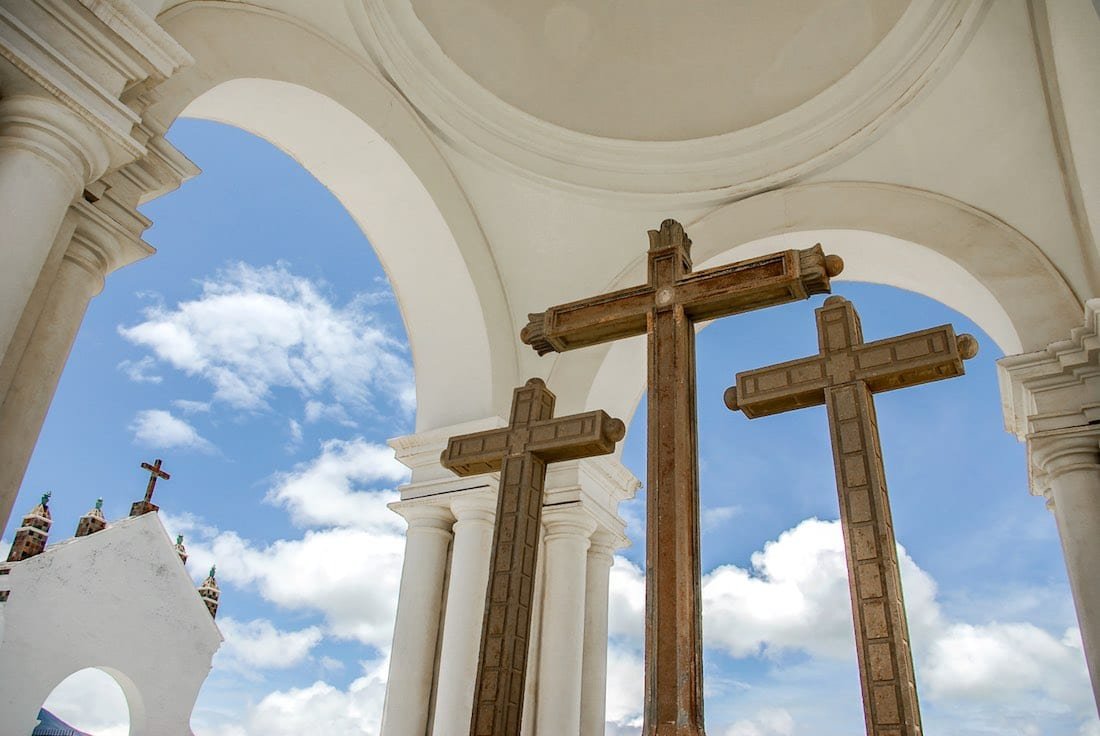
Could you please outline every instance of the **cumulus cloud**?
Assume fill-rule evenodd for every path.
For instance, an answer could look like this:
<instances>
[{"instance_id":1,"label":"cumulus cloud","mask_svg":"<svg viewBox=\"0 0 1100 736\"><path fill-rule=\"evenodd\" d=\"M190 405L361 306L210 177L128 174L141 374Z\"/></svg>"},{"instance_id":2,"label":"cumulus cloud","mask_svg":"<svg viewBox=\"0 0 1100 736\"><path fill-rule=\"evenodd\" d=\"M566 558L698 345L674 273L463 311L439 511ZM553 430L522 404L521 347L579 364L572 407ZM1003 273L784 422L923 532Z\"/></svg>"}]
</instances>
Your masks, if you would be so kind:
<instances>
[{"instance_id":1,"label":"cumulus cloud","mask_svg":"<svg viewBox=\"0 0 1100 736\"><path fill-rule=\"evenodd\" d=\"M294 631L279 630L267 619L258 619L242 622L230 617L222 617L216 622L226 641L216 655L216 664L225 668L246 672L256 669L286 669L297 665L307 658L313 648L321 641L322 631L314 626Z\"/></svg>"},{"instance_id":2,"label":"cumulus cloud","mask_svg":"<svg viewBox=\"0 0 1100 736\"><path fill-rule=\"evenodd\" d=\"M770 709L761 711L752 718L737 721L725 731L725 736L792 736L795 732L795 722L790 713L782 709Z\"/></svg>"},{"instance_id":3,"label":"cumulus cloud","mask_svg":"<svg viewBox=\"0 0 1100 736\"><path fill-rule=\"evenodd\" d=\"M136 443L156 448L171 448L188 449L204 452L213 452L213 445L199 434L197 430L185 420L175 417L171 412L163 410L143 410L136 414L130 425Z\"/></svg>"},{"instance_id":4,"label":"cumulus cloud","mask_svg":"<svg viewBox=\"0 0 1100 736\"><path fill-rule=\"evenodd\" d=\"M397 409L408 410L412 394L412 371L401 342L388 335L372 318L367 300L356 299L341 307L329 301L317 283L291 273L285 264L258 268L239 262L202 283L202 296L169 309L159 304L146 310L144 322L118 330L125 339L152 351L157 360L185 373L206 380L213 386L215 399L244 410L265 410L274 389L289 388L307 399L348 405L360 410L369 410L371 400L385 400Z\"/></svg>"},{"instance_id":5,"label":"cumulus cloud","mask_svg":"<svg viewBox=\"0 0 1100 736\"><path fill-rule=\"evenodd\" d=\"M385 694L386 661L377 661L367 665L365 674L352 682L345 691L319 680L308 687L280 690L270 693L249 709L242 722L204 731L215 736L295 736L319 731L357 736L378 736Z\"/></svg>"},{"instance_id":6,"label":"cumulus cloud","mask_svg":"<svg viewBox=\"0 0 1100 736\"><path fill-rule=\"evenodd\" d=\"M899 545L899 557L922 700L951 711L961 733L994 732L1011 718L1022 724L1038 713L1057 714L1080 726L1082 734L1090 734L1095 718L1079 634L1074 628L1057 636L1032 624L991 621L951 621L938 603L936 584ZM839 522L807 519L777 537L751 556L748 569L725 564L704 575L702 583L704 644L736 658L763 658L771 664L773 674L796 670L802 660L784 655L810 655L812 662L854 662L854 643L844 550ZM609 653L608 732L623 736L636 733L641 711L641 640L644 612L644 570L623 558L616 557L610 576L609 631L613 638ZM783 736L794 731L794 716L786 709L762 708L753 717L728 724L728 736Z\"/></svg>"},{"instance_id":7,"label":"cumulus cloud","mask_svg":"<svg viewBox=\"0 0 1100 736\"><path fill-rule=\"evenodd\" d=\"M344 526L377 531L399 532L404 528L398 516L386 508L386 504L399 498L392 490L365 491L360 487L381 482L389 485L408 478L408 469L395 459L393 450L387 446L356 439L351 441L329 440L323 444L321 454L309 462L298 465L293 471L277 475L274 487L268 492L266 500L289 509L295 522L304 526Z\"/></svg>"},{"instance_id":8,"label":"cumulus cloud","mask_svg":"<svg viewBox=\"0 0 1100 736\"><path fill-rule=\"evenodd\" d=\"M144 383L159 384L163 381L163 377L152 372L155 365L155 360L150 356L146 356L136 361L126 360L121 361L117 366L130 380L139 383Z\"/></svg>"},{"instance_id":9,"label":"cumulus cloud","mask_svg":"<svg viewBox=\"0 0 1100 736\"><path fill-rule=\"evenodd\" d=\"M390 646L404 547L404 537L397 533L374 533L359 529L337 528L308 532L300 539L279 540L269 545L253 544L232 531L220 532L212 539L188 544L195 570L203 570L216 562L220 582L258 591L263 598L285 609L320 612L324 616L327 633L342 638L355 639L385 652Z\"/></svg>"}]
</instances>

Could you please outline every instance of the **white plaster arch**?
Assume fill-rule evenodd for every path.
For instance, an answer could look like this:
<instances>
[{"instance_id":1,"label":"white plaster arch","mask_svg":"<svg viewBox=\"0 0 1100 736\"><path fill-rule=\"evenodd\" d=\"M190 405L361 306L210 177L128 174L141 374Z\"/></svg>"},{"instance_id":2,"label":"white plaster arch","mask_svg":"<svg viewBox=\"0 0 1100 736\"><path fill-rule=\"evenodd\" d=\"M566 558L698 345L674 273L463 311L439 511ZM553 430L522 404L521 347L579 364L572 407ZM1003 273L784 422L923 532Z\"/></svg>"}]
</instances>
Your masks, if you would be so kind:
<instances>
[{"instance_id":1,"label":"white plaster arch","mask_svg":"<svg viewBox=\"0 0 1100 736\"><path fill-rule=\"evenodd\" d=\"M151 114L165 123L183 115L221 121L257 134L292 156L339 199L368 237L389 277L405 321L416 372L418 432L498 413L506 408L516 373L516 342L503 289L485 238L458 182L414 112L393 87L358 56L297 20L257 7L229 2L189 2L163 13L158 21L195 56L196 64L171 79L160 90Z\"/></svg>"},{"instance_id":2,"label":"white plaster arch","mask_svg":"<svg viewBox=\"0 0 1100 736\"><path fill-rule=\"evenodd\" d=\"M1040 349L1079 323L1083 303L1038 247L1019 232L985 212L933 192L873 182L830 182L790 187L732 203L686 225L697 270L780 249L803 248L822 241L826 252L841 255L847 263L839 280L870 281L922 293L968 316L986 331L1007 355ZM551 384L578 406L604 409L628 422L643 395L645 370L644 338L637 338L590 350L587 356L560 355L550 375ZM644 261L641 254L607 288L620 288L644 281Z\"/></svg>"},{"instance_id":3,"label":"white plaster arch","mask_svg":"<svg viewBox=\"0 0 1100 736\"><path fill-rule=\"evenodd\" d=\"M117 717L120 704L125 714L127 724L144 720L144 706L140 691L132 680L119 670L109 667L88 666L73 671L54 686L46 697L42 707L75 728L85 730L95 730L95 725L106 725L104 721ZM84 715L84 722L75 722L67 709L75 704ZM100 724L90 724L89 720L99 720ZM88 700L97 701L91 704Z\"/></svg>"}]
</instances>

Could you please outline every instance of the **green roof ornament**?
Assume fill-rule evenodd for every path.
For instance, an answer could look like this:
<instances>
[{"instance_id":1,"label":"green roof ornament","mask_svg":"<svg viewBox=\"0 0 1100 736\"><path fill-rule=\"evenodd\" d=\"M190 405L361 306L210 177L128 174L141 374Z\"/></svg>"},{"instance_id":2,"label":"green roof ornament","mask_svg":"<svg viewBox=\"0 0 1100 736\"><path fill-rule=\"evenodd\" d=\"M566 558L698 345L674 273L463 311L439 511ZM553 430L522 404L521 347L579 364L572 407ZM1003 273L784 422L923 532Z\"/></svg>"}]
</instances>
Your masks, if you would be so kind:
<instances>
[{"instance_id":1,"label":"green roof ornament","mask_svg":"<svg viewBox=\"0 0 1100 736\"><path fill-rule=\"evenodd\" d=\"M41 497L41 504L43 507L47 507L52 494L50 491L46 491Z\"/></svg>"},{"instance_id":2,"label":"green roof ornament","mask_svg":"<svg viewBox=\"0 0 1100 736\"><path fill-rule=\"evenodd\" d=\"M182 533L177 535L176 544L178 545L182 545L183 541L183 537Z\"/></svg>"},{"instance_id":3,"label":"green roof ornament","mask_svg":"<svg viewBox=\"0 0 1100 736\"><path fill-rule=\"evenodd\" d=\"M209 576L210 578L214 578L215 577L216 565L212 565L209 572Z\"/></svg>"},{"instance_id":4,"label":"green roof ornament","mask_svg":"<svg viewBox=\"0 0 1100 736\"><path fill-rule=\"evenodd\" d=\"M102 510L103 503L103 499L101 498L97 498L95 505L95 509L100 510Z\"/></svg>"}]
</instances>

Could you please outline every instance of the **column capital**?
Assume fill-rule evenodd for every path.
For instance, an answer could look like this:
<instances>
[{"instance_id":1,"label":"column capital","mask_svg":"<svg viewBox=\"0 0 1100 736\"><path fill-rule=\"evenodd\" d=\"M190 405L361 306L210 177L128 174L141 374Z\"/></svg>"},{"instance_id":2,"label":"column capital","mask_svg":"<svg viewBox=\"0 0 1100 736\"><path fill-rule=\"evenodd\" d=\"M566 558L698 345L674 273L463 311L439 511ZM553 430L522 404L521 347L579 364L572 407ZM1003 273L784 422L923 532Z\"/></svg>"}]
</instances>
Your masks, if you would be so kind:
<instances>
[{"instance_id":1,"label":"column capital","mask_svg":"<svg viewBox=\"0 0 1100 736\"><path fill-rule=\"evenodd\" d=\"M98 131L83 118L64 105L49 97L29 94L17 94L0 99L0 148L19 148L35 154L55 167L70 180L75 194L104 173L110 163L109 151Z\"/></svg>"},{"instance_id":2,"label":"column capital","mask_svg":"<svg viewBox=\"0 0 1100 736\"><path fill-rule=\"evenodd\" d=\"M71 243L63 256L64 260L72 263L86 270L95 281L94 294L100 293L106 276L119 268L147 257L156 251L92 205L82 200L75 205L76 225Z\"/></svg>"},{"instance_id":3,"label":"column capital","mask_svg":"<svg viewBox=\"0 0 1100 736\"><path fill-rule=\"evenodd\" d=\"M1045 349L1025 354L1004 357L998 361L998 372L1006 429L1028 444L1028 469L1032 494L1050 498L1050 481L1059 474L1082 463L1090 464L1097 451L1097 434L1100 430L1100 299L1091 299L1085 303L1083 326L1072 330L1068 339L1054 342Z\"/></svg>"},{"instance_id":4,"label":"column capital","mask_svg":"<svg viewBox=\"0 0 1100 736\"><path fill-rule=\"evenodd\" d=\"M388 504L389 509L406 519L410 533L415 529L434 529L451 533L454 517L449 507L443 504L418 501L398 501Z\"/></svg>"},{"instance_id":5,"label":"column capital","mask_svg":"<svg viewBox=\"0 0 1100 736\"><path fill-rule=\"evenodd\" d=\"M1033 433L1084 425L1100 420L1100 297L1085 302L1083 325L1072 330L1068 339L1054 342L1043 350L1001 358L998 362L998 372L1006 430L1023 440Z\"/></svg>"},{"instance_id":6,"label":"column capital","mask_svg":"<svg viewBox=\"0 0 1100 736\"><path fill-rule=\"evenodd\" d=\"M144 142L134 129L150 100L149 91L194 61L189 53L132 0L27 0L0 8L0 58L8 63L0 68L0 82L9 94L39 94L55 100L98 132L109 151L113 167L145 154Z\"/></svg>"},{"instance_id":7,"label":"column capital","mask_svg":"<svg viewBox=\"0 0 1100 736\"><path fill-rule=\"evenodd\" d=\"M488 489L451 494L450 509L456 520L456 524L471 523L483 523L492 525L495 519L496 503L495 494Z\"/></svg>"},{"instance_id":8,"label":"column capital","mask_svg":"<svg viewBox=\"0 0 1100 736\"><path fill-rule=\"evenodd\" d=\"M1080 470L1100 471L1100 424L1081 427L1053 430L1031 435L1028 439L1028 448L1032 493L1046 497L1048 508L1054 503L1052 496L1052 484L1063 474Z\"/></svg>"},{"instance_id":9,"label":"column capital","mask_svg":"<svg viewBox=\"0 0 1100 736\"><path fill-rule=\"evenodd\" d=\"M543 524L546 530L545 541L549 543L560 538L579 538L587 542L598 527L596 519L578 503L571 503L558 506L548 506L543 509Z\"/></svg>"}]
</instances>

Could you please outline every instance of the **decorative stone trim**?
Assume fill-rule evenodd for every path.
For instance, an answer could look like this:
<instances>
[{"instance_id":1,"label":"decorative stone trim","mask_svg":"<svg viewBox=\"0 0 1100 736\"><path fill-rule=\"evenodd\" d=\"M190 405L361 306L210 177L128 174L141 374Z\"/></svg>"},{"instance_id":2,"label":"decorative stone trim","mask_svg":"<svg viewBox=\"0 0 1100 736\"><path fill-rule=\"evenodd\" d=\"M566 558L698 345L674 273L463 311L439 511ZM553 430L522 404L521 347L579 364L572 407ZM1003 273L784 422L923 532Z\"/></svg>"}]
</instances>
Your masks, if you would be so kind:
<instances>
[{"instance_id":1,"label":"decorative stone trim","mask_svg":"<svg viewBox=\"0 0 1100 736\"><path fill-rule=\"evenodd\" d=\"M1068 469L1100 463L1100 298L1086 301L1084 325L1071 331L1070 339L1053 342L1046 349L1026 354L1006 357L997 362L1006 430L1028 443L1029 474L1032 494L1049 497L1050 481Z\"/></svg>"},{"instance_id":2,"label":"decorative stone trim","mask_svg":"<svg viewBox=\"0 0 1100 736\"><path fill-rule=\"evenodd\" d=\"M880 44L834 86L797 108L758 125L717 136L673 142L615 140L573 131L537 118L506 103L475 81L444 54L417 16L410 0L348 2L349 13L367 51L437 131L457 149L475 156L482 151L507 171L568 190L601 190L636 199L640 195L659 195L667 207L670 200L679 205L715 203L776 187L825 166L855 150L950 67L961 54L988 5L988 0L915 0Z\"/></svg>"}]
</instances>

